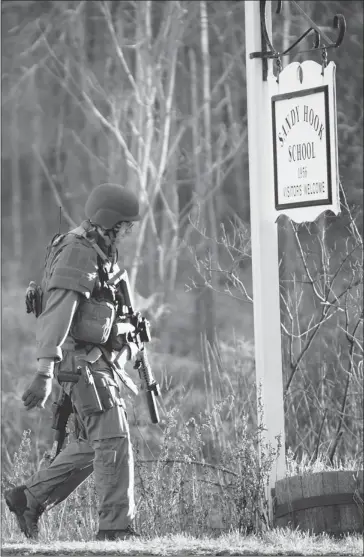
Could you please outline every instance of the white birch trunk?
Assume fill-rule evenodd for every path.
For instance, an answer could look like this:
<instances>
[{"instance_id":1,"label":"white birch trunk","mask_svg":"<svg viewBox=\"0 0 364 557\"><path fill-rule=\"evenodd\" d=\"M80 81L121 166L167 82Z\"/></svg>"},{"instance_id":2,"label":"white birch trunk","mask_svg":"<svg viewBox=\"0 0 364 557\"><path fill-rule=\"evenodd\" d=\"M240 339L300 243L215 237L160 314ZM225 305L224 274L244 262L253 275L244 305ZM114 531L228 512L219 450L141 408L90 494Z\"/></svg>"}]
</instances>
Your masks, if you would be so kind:
<instances>
[{"instance_id":1,"label":"white birch trunk","mask_svg":"<svg viewBox=\"0 0 364 557\"><path fill-rule=\"evenodd\" d=\"M208 18L206 0L200 0L201 49L202 54L203 76L203 111L204 133L204 155L205 193L211 190L213 186L213 180L211 172L212 164L212 143L211 120L211 93L210 76L211 72L209 47ZM207 339L211 345L215 342L215 329L216 325L215 308L215 300L214 289L216 285L216 277L213 272L211 275L211 287L205 289L203 295L203 327L206 331ZM217 236L214 197L210 196L206 204L205 213L207 236L213 239L208 245L211 255L213 265L217 262L218 258L216 242L214 240Z\"/></svg>"},{"instance_id":2,"label":"white birch trunk","mask_svg":"<svg viewBox=\"0 0 364 557\"><path fill-rule=\"evenodd\" d=\"M23 229L22 222L22 210L21 189L20 172L19 133L18 104L15 98L12 104L11 133L10 136L12 146L11 153L11 193L12 215L13 259L15 273L13 275L14 282L19 281L19 273L15 271L19 270L22 264L23 248L23 242L22 233Z\"/></svg>"}]
</instances>

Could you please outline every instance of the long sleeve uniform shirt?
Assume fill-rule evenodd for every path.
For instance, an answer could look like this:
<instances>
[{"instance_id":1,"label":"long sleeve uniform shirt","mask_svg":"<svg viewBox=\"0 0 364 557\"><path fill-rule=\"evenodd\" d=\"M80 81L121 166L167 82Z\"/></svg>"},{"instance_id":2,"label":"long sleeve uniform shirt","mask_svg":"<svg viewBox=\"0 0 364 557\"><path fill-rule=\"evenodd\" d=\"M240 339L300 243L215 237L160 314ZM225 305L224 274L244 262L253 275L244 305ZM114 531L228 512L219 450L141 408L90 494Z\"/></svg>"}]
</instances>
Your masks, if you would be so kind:
<instances>
[{"instance_id":1,"label":"long sleeve uniform shirt","mask_svg":"<svg viewBox=\"0 0 364 557\"><path fill-rule=\"evenodd\" d=\"M45 308L37 320L36 341L37 350L36 355L37 359L44 358L54 358L55 363L62 361L63 357L62 346L69 333L73 318L80 302L81 294L71 290L59 289L51 289Z\"/></svg>"}]
</instances>

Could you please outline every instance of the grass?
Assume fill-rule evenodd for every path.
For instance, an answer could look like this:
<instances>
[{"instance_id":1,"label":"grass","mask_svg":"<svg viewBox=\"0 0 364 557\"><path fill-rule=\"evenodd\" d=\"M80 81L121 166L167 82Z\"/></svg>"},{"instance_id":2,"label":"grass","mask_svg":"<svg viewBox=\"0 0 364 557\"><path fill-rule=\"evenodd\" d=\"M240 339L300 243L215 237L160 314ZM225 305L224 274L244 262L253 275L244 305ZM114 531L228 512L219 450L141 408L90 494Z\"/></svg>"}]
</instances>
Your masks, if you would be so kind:
<instances>
[{"instance_id":1,"label":"grass","mask_svg":"<svg viewBox=\"0 0 364 557\"><path fill-rule=\"evenodd\" d=\"M188 534L194 536L213 535L233 529L245 534L265 530L269 524L265 488L269 472L276 458L279 447L265 447L264 456L259 463L256 448L263 431L262 423L256 430L251 430L247 416L242 415L238 427L238 440L215 451L215 460L206 458L204 450L212 438L216 439L226 416L235 406L234 398L228 398L225 402L214 405L210 411L201 412L199 416L182 423L177 409L169 411L163 430L163 435L158 452L154 458L146 458L135 443L136 500L137 506L136 528L150 537L172 534ZM41 519L41 529L47 538L65 541L88 539L97 527L97 500L94 481L92 475L63 503L43 515ZM30 476L28 466L31 456L30 432L24 432L21 444L13 459L14 466L10 476L3 475L2 488L22 484ZM14 518L3 503L3 538L13 542L13 533L16 528Z\"/></svg>"},{"instance_id":2,"label":"grass","mask_svg":"<svg viewBox=\"0 0 364 557\"><path fill-rule=\"evenodd\" d=\"M336 555L340 556L353 555L363 555L363 542L361 536L347 536L339 540L335 540L326 535L315 536L300 532L283 529L275 529L258 536L252 534L245 537L237 532L226 533L217 538L205 537L198 539L191 536L181 534L150 538L143 538L135 541L115 542L94 542L90 541L70 542L55 542L48 540L37 543L15 541L11 543L4 543L2 547L2 555L103 555L204 555Z\"/></svg>"},{"instance_id":3,"label":"grass","mask_svg":"<svg viewBox=\"0 0 364 557\"><path fill-rule=\"evenodd\" d=\"M286 476L290 477L298 475L302 476L310 474L332 470L335 471L354 471L363 470L364 466L364 455L362 454L356 458L350 457L342 458L334 457L331 463L327 455L319 453L317 458L313 460L309 458L309 456L304 454L299 460L295 458L292 450L288 449L286 452Z\"/></svg>"},{"instance_id":4,"label":"grass","mask_svg":"<svg viewBox=\"0 0 364 557\"><path fill-rule=\"evenodd\" d=\"M3 554L84 554L129 554L182 555L195 554L278 555L358 555L362 553L362 542L359 536L347 536L338 541L326 535L314 536L297 531L273 529L268 518L265 490L266 480L281 447L265 446L262 459L258 461L256 448L263 431L261 400L258 396L258 428L252 427L248 415L239 411L239 420L234 419L234 436L223 435L227 417L234 417L238 404L234 397L230 396L184 423L177 408L170 411L162 422L161 435L157 453L149 455L138 442L134 442L135 458L135 485L137 509L136 529L146 537L134 542L104 543L91 541L98 527L97 500L93 475L89 478L63 503L50 510L41 517L39 543L35 544L25 540L18 530L14 516L2 501L2 528ZM22 440L12 459L12 474L2 476L2 488L23 483L31 475L32 441L30 430L23 432ZM339 461L329 467L326 456L320 454L314 463L303 460L296 462L291 451L287 453L287 475L301 474L330 469L362 469L362 461Z\"/></svg>"},{"instance_id":5,"label":"grass","mask_svg":"<svg viewBox=\"0 0 364 557\"><path fill-rule=\"evenodd\" d=\"M362 555L363 545L360 536L350 535L337 540L325 535L316 536L296 531L272 529L267 518L265 492L267 478L280 447L265 446L263 462L258 464L256 446L263 433L263 417L256 405L252 343L225 339L221 342L221 356L211 352L202 368L187 355L177 357L168 365L170 357L157 351L151 353L152 363L162 384L167 415L162 414L159 427L151 428L144 400L137 399L128 409L135 452L136 499L137 507L136 527L145 537L134 542L91 542L98 527L97 504L94 481L92 476L63 503L43 515L40 523L41 535L38 543L30 543L18 532L15 520L2 501L2 554L109 555L190 555L194 554L215 555ZM18 420L18 406L15 398L7 402L5 416L9 426L3 448L7 455L7 471L2 470L2 488L23 483L37 467L47 442L38 443L37 438L49 430L47 418L36 424L37 415L27 416L26 430ZM362 452L353 449L329 462L326 452L320 448L317 458L287 450L287 476L333 469L361 470L363 466ZM19 398L22 386L15 387L18 361L9 359L14 375L6 374L5 395Z\"/></svg>"},{"instance_id":6,"label":"grass","mask_svg":"<svg viewBox=\"0 0 364 557\"><path fill-rule=\"evenodd\" d=\"M339 539L325 535L314 535L296 530L271 528L262 518L261 510L265 508L262 495L265 473L257 474L253 448L255 436L248 433L247 422L242 421L240 443L221 453L221 460L212 466L203 466L204 462L201 453L203 431L209 426L213 433L213 421L208 413L200 423L193 421L181 426L172 413L164 431L164 439L158 458L152 462L145 462L136 449L136 486L138 509L136 522L137 530L144 535L141 539L125 542L100 542L92 541L97 530L96 494L92 475L63 503L43 515L40 521L40 537L37 543L27 540L19 533L14 516L2 501L2 555L238 555L363 555L363 542L360 535L347 535ZM31 448L29 432L24 432L22 443L14 457L14 478L3 479L3 488L12 483L19 483L25 479L25 470ZM297 472L306 473L329 468L322 458L317 459L313 465L301 463L295 468L292 456L287 462L287 475ZM276 452L272 451L264 464L268 470ZM358 463L347 461L347 468L358 469ZM343 463L338 462L335 469L344 469ZM214 409L220 414L224 408L220 406Z\"/></svg>"}]
</instances>

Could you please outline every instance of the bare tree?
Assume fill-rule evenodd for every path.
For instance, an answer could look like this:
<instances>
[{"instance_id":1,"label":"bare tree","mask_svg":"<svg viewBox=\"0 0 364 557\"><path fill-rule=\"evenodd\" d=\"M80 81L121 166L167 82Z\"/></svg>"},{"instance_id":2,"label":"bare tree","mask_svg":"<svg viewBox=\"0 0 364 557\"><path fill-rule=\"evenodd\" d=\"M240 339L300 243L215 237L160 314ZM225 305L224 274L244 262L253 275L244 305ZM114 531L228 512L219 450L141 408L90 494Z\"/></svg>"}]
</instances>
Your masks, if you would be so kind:
<instances>
[{"instance_id":1,"label":"bare tree","mask_svg":"<svg viewBox=\"0 0 364 557\"><path fill-rule=\"evenodd\" d=\"M336 238L331 248L321 234L321 223L308 223L297 226L293 221L289 222L295 244L295 252L290 275L281 276L281 320L285 411L287 422L287 443L299 458L304 454L314 461L319 453L332 462L341 442L343 446L338 455L360 456L362 449L362 434L363 402L361 394L364 385L363 366L363 269L362 253L363 243L357 224L341 186L342 206L342 215L338 217L327 217L325 235ZM244 283L241 262L250 257L249 230L235 221L234 234L228 235L224 229L216 242L220 247L220 260L214 261L207 257L201 258L195 253L195 266L201 282L192 281L188 286L192 289L208 283L212 272L220 276L220 291L242 303L253 302L249 287ZM341 224L341 234L332 230L342 222L347 222L345 229ZM231 264L226 265L226 253L230 256ZM204 232L197 224L196 228L202 236Z\"/></svg>"},{"instance_id":2,"label":"bare tree","mask_svg":"<svg viewBox=\"0 0 364 557\"><path fill-rule=\"evenodd\" d=\"M23 231L22 208L21 200L22 194L21 190L20 169L19 135L18 116L18 108L17 103L13 103L12 108L11 131L11 186L12 211L13 249L15 262L19 265L21 264L23 253ZM19 273L15 272L12 276L19 277Z\"/></svg>"}]
</instances>

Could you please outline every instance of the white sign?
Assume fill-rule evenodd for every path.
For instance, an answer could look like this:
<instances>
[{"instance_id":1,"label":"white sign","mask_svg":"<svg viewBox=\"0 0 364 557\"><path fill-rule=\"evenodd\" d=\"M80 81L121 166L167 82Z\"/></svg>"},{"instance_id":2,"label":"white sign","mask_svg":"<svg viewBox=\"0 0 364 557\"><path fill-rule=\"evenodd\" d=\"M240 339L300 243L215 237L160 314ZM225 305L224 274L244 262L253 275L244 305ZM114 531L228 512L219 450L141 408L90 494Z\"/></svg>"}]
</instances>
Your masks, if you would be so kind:
<instances>
[{"instance_id":1,"label":"white sign","mask_svg":"<svg viewBox=\"0 0 364 557\"><path fill-rule=\"evenodd\" d=\"M336 109L334 83L334 64L332 63L323 71L320 65L312 61L302 63L292 63L279 75L279 84L274 77L273 89L280 94L271 95L272 119L275 210L280 214L285 214L297 222L312 220L328 208L338 215L339 205L337 159ZM308 207L314 209L307 211Z\"/></svg>"},{"instance_id":2,"label":"white sign","mask_svg":"<svg viewBox=\"0 0 364 557\"><path fill-rule=\"evenodd\" d=\"M301 91L293 95L289 94L273 97L273 136L275 157L274 161L275 181L275 202L276 209L317 204L323 205L331 202L331 177L329 160L330 154L330 145L328 111L328 87L324 86L318 88Z\"/></svg>"}]
</instances>

